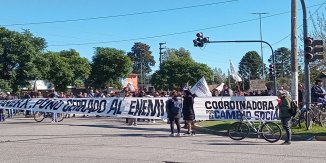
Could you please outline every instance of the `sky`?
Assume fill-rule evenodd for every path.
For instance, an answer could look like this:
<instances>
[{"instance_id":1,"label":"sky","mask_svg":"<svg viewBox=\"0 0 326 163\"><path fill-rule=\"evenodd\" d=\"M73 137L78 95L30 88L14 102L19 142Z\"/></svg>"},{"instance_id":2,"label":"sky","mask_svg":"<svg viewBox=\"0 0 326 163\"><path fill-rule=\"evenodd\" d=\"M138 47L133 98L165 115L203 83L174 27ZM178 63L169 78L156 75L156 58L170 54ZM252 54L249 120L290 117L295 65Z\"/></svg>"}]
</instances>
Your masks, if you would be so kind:
<instances>
[{"instance_id":1,"label":"sky","mask_svg":"<svg viewBox=\"0 0 326 163\"><path fill-rule=\"evenodd\" d=\"M77 50L81 56L91 60L94 53L94 47L108 47L130 52L135 42L141 42L149 45L157 64L152 68L153 72L159 68L159 43L165 43L166 48L173 48L178 49L182 47L189 51L196 62L207 64L210 68L221 68L224 73L228 72L230 59L236 67L247 51L257 51L264 59L264 63L268 64L268 59L272 53L269 47L263 44L263 51L261 55L260 43L211 43L202 48L194 47L192 40L196 38L196 33L201 32L212 41L256 40L260 40L260 22L259 15L251 13L268 13L261 16L261 24L262 40L271 44L274 50L283 47L291 48L290 36L291 30L291 0L174 0L166 0L162 1L152 0L55 0L0 0L0 26L5 27L10 30L21 32L25 29L30 30L35 36L44 38L47 42L47 51L57 51L73 49ZM307 13L326 13L326 0L306 0ZM301 35L302 14L300 1L298 0L298 34ZM309 22L308 28L310 32L312 28ZM298 46L302 45L302 41L298 40Z\"/></svg>"}]
</instances>

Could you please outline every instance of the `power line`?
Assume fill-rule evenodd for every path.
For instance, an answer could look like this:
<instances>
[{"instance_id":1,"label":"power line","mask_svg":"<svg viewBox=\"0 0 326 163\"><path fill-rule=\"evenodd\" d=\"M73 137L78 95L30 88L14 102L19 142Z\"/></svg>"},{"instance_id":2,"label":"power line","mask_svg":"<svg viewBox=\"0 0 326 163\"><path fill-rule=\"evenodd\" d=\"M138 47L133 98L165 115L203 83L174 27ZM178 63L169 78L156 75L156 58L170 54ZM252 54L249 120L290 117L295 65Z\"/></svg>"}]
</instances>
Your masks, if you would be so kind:
<instances>
[{"instance_id":1,"label":"power line","mask_svg":"<svg viewBox=\"0 0 326 163\"><path fill-rule=\"evenodd\" d=\"M326 4L326 2L325 0L322 4L314 5L315 6L321 5L310 15L311 16L307 19L312 19L312 16L316 14L320 9L322 6ZM277 44L290 37L291 35L292 34L288 34L288 35L284 37L278 41L276 41L276 42L271 45L273 45ZM297 29L301 28L303 25L302 23L301 25L297 27ZM312 6L308 7L309 8Z\"/></svg>"},{"instance_id":2,"label":"power line","mask_svg":"<svg viewBox=\"0 0 326 163\"><path fill-rule=\"evenodd\" d=\"M225 24L216 26L209 27L198 29L191 30L180 32L171 33L159 35L143 37L127 39L120 40L106 41L93 42L81 43L74 43L62 44L58 44L48 45L51 46L61 46L78 45L76 46L83 45L102 44L110 43L125 42L138 40L142 40L156 38L169 36L178 35L189 33L191 33L199 31L203 31L213 29L220 28L224 27L229 26L251 22L257 20L259 20L259 18L253 18L255 19L250 19L236 22L232 23ZM288 11L286 12L284 12L278 13L264 17L261 18L267 18L271 17L286 14L291 12Z\"/></svg>"},{"instance_id":3,"label":"power line","mask_svg":"<svg viewBox=\"0 0 326 163\"><path fill-rule=\"evenodd\" d=\"M216 26L209 27L198 29L191 30L179 32L170 33L166 34L158 35L143 37L127 39L118 40L106 41L91 42L81 43L73 43L61 44L57 44L47 45L50 46L78 46L85 45L102 44L113 43L124 42L149 39L164 37L169 36L179 35L183 34L196 32L201 31L209 30L219 28L230 26L234 25L241 24L254 21L259 20L259 18L253 18L255 19L250 19L236 22L232 23L225 24ZM262 17L262 19L273 17L290 13L290 11L285 11L287 12L282 12ZM310 6L308 8L319 6L317 12L326 1L324 3ZM286 37L276 43L278 43L284 40L290 36L286 36ZM274 42L273 46L275 44Z\"/></svg>"},{"instance_id":4,"label":"power line","mask_svg":"<svg viewBox=\"0 0 326 163\"><path fill-rule=\"evenodd\" d=\"M202 4L189 6L181 7L166 9L149 11L139 12L123 14L114 15L104 16L95 17L83 18L74 19L58 20L50 21L36 22L22 23L8 24L4 25L0 25L1 26L7 27L10 26L14 26L33 25L47 24L60 23L73 22L80 21L95 20L100 19L104 19L122 17L139 15L156 13L172 11L179 10L194 8L200 7L209 6L227 3L239 1L240 0L227 0L225 1L218 2L212 3Z\"/></svg>"}]
</instances>

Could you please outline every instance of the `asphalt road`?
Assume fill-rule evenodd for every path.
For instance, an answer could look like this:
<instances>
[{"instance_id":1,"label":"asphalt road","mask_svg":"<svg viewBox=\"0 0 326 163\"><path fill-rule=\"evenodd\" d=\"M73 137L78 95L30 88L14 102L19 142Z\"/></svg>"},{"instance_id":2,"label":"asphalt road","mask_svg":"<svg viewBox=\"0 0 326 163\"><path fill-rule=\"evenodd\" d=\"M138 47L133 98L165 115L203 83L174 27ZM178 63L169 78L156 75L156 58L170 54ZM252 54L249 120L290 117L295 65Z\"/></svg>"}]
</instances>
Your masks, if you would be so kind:
<instances>
[{"instance_id":1,"label":"asphalt road","mask_svg":"<svg viewBox=\"0 0 326 163\"><path fill-rule=\"evenodd\" d=\"M159 123L153 124L145 122L140 122L139 126L128 126L124 124L124 119L94 118L74 118L66 119L60 123L52 124L49 120L39 123L34 122L32 118L20 118L10 119L3 123L0 123L0 163L32 162L34 163L43 162L58 162L62 163L81 162L95 163L108 162L194 162L252 162L256 163L281 162L303 162L326 163L326 142L316 141L298 141L294 142L290 145L280 145L282 141L272 144L260 139L246 139L242 141L235 141L231 140L227 137L222 137L213 135L201 134L194 136L169 137L169 126L165 123Z\"/></svg>"}]
</instances>

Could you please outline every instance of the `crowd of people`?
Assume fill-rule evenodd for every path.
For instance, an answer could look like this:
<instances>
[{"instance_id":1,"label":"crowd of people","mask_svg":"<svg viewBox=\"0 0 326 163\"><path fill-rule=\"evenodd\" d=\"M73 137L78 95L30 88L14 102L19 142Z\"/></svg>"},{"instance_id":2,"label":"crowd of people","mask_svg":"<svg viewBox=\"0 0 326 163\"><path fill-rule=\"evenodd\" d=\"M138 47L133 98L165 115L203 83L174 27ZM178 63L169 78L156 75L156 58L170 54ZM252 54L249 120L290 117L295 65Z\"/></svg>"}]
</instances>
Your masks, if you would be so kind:
<instances>
[{"instance_id":1,"label":"crowd of people","mask_svg":"<svg viewBox=\"0 0 326 163\"><path fill-rule=\"evenodd\" d=\"M181 124L180 126L181 117L185 122L184 126L187 130L186 135L193 135L192 126L194 125L195 115L194 108L193 106L196 95L191 93L188 89L181 91L173 91L169 92L165 91L157 91L153 92L137 91L131 92L127 87L121 91L114 91L107 93L106 91L92 90L87 93L83 92L80 92L76 94L69 93L67 94L63 92L58 93L54 91L48 94L42 94L40 91L35 94L24 93L20 98L91 98L120 97L171 97L166 102L166 109L169 125L170 123L171 136L180 136ZM289 91L282 86L281 86L278 91L277 95L279 98L278 104L279 114L282 124L287 136L283 144L291 144L291 128L289 123L291 119L291 116L288 111L291 106L291 97ZM260 96L269 95L268 91L253 91L246 93L239 91L235 92L228 87L228 85L224 85L222 90L218 90L216 89L212 90L212 97L221 96ZM322 84L322 80L317 79L311 89L311 101L321 103L326 107L326 92ZM299 84L298 100L299 108L302 108L304 103L304 88L303 84ZM13 96L9 91L5 93L0 93L0 100L11 100L19 97ZM142 119L131 118L127 118L126 123L130 125L135 125ZM11 109L7 109L7 117L10 118L18 111ZM0 121L5 121L5 110L0 108ZM177 128L177 132L175 134L174 128L175 124ZM55 113L52 120L56 121ZM155 120L147 120L150 122L155 122ZM30 114L27 110L26 114Z\"/></svg>"}]
</instances>

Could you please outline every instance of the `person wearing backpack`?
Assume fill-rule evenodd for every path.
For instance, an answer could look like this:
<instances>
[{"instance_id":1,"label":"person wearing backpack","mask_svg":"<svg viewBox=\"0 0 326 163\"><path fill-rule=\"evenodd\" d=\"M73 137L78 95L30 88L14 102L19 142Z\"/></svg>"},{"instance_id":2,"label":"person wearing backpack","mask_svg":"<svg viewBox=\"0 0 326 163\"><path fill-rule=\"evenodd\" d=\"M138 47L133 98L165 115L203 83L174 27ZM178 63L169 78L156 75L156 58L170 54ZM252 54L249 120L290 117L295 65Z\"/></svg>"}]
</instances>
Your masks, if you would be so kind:
<instances>
[{"instance_id":1,"label":"person wearing backpack","mask_svg":"<svg viewBox=\"0 0 326 163\"><path fill-rule=\"evenodd\" d=\"M279 102L278 106L279 110L279 116L281 120L283 129L286 131L286 138L284 142L281 144L286 145L290 145L291 143L291 128L289 124L290 121L292 116L290 115L289 111L291 108L291 101L290 96L288 96L286 92L281 90L278 91Z\"/></svg>"},{"instance_id":2,"label":"person wearing backpack","mask_svg":"<svg viewBox=\"0 0 326 163\"><path fill-rule=\"evenodd\" d=\"M182 101L181 97L179 97L177 92L175 91L174 90L171 94L172 98L167 101L166 109L168 118L170 122L170 128L171 132L170 136L175 136L180 136L180 123L181 113L182 105ZM177 134L175 135L174 132L174 123L176 124L177 128Z\"/></svg>"}]
</instances>

